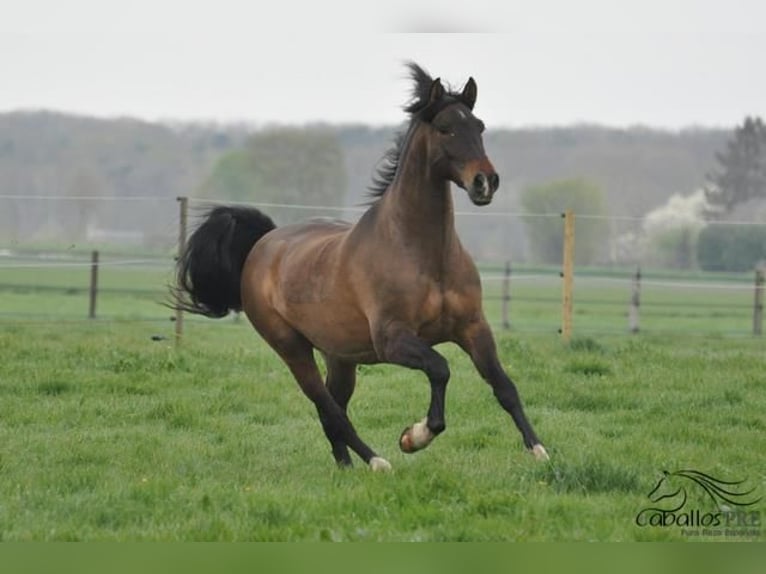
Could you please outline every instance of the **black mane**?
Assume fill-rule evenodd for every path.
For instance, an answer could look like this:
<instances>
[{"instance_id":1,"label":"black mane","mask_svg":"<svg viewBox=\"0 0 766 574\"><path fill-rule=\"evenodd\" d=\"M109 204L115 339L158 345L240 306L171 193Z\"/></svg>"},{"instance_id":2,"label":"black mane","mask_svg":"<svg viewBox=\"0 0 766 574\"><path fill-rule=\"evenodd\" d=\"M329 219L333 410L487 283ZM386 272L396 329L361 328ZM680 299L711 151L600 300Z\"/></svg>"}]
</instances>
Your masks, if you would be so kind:
<instances>
[{"instance_id":1,"label":"black mane","mask_svg":"<svg viewBox=\"0 0 766 574\"><path fill-rule=\"evenodd\" d=\"M384 154L375 170L369 190L369 195L374 198L380 198L392 183L398 168L400 157L407 135L414 123L423 120L422 112L428 108L431 89L434 79L424 69L414 62L407 62L410 78L414 83L410 99L403 109L409 116L409 123L407 128L397 134L391 148ZM443 103L451 103L458 100L459 92L454 92L448 86L442 99Z\"/></svg>"}]
</instances>

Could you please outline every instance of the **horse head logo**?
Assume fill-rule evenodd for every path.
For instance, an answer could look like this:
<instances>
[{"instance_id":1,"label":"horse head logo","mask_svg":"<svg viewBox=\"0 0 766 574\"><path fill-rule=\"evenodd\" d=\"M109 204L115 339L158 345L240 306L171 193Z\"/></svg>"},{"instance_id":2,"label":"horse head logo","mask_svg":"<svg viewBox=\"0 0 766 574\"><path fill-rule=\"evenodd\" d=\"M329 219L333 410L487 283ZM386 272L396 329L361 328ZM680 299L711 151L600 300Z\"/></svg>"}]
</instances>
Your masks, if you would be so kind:
<instances>
[{"instance_id":1,"label":"horse head logo","mask_svg":"<svg viewBox=\"0 0 766 574\"><path fill-rule=\"evenodd\" d=\"M744 480L736 481L727 481L715 478L711 475L694 470L680 470L673 472L663 471L663 475L647 497L654 503L658 503L664 500L675 507L665 510L671 513L681 508L686 503L689 493L686 488L696 485L718 507L729 505L744 507L753 505L760 501L761 497L753 498L752 495L755 489L743 490Z\"/></svg>"}]
</instances>

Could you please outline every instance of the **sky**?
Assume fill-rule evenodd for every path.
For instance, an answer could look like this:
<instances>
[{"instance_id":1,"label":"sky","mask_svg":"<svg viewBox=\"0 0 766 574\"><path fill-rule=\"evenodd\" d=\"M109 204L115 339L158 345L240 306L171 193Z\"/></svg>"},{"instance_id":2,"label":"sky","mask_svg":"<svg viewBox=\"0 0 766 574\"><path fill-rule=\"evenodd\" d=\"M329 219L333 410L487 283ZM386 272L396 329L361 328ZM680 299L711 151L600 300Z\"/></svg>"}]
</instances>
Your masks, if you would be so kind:
<instances>
[{"instance_id":1,"label":"sky","mask_svg":"<svg viewBox=\"0 0 766 574\"><path fill-rule=\"evenodd\" d=\"M389 0L382 2L264 0L120 0L0 0L0 112L45 109L102 117L129 116L148 120L242 122L258 125L317 122L392 125L403 121L402 107L410 91L403 62L413 60L457 88L473 75L480 89L475 112L491 127L524 127L587 123L621 127L638 125L675 129L695 126L733 127L747 115L766 116L766 76L762 57L766 50L766 3L761 0L609 0L474 0L448 3L431 0Z\"/></svg>"}]
</instances>

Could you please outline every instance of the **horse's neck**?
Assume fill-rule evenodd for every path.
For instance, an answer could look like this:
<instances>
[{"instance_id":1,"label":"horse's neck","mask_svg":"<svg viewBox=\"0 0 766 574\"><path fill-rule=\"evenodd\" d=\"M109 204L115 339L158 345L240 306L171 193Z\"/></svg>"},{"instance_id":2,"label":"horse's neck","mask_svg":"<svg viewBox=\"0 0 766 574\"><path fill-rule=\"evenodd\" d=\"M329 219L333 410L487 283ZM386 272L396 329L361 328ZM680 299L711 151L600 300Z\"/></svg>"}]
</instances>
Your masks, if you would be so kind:
<instances>
[{"instance_id":1,"label":"horse's neck","mask_svg":"<svg viewBox=\"0 0 766 574\"><path fill-rule=\"evenodd\" d=\"M435 178L431 170L424 149L410 149L404 161L400 164L398 172L391 186L382 199L383 203L380 216L385 218L390 235L395 235L396 243L405 246L408 251L421 259L424 268L434 266L435 270L444 270L452 258L461 251L460 244L455 231L453 202L448 180Z\"/></svg>"}]
</instances>

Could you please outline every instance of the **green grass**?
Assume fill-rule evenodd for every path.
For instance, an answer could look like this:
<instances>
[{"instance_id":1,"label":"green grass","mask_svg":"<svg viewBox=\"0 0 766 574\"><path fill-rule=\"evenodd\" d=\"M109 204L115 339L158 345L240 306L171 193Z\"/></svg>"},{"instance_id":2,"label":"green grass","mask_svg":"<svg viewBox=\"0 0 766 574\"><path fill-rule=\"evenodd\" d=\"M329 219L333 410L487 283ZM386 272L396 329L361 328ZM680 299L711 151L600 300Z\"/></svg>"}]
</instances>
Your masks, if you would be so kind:
<instances>
[{"instance_id":1,"label":"green grass","mask_svg":"<svg viewBox=\"0 0 766 574\"><path fill-rule=\"evenodd\" d=\"M171 323L125 321L0 323L0 540L684 540L679 528L640 528L633 523L663 469L694 468L723 478L744 479L766 494L766 473L763 462L766 398L766 364L763 340L667 336L661 335L578 337L566 347L551 333L499 337L500 358L516 380L532 421L551 452L551 463L538 463L522 449L518 433L464 356L451 345L441 347L453 367L447 402L448 431L423 452L406 456L396 447L400 430L425 415L429 387L420 374L391 366L364 366L350 412L360 434L394 465L392 474L374 474L359 462L346 472L335 467L312 405L304 398L282 364L245 323L230 320L189 322L182 348L173 348Z\"/></svg>"},{"instance_id":2,"label":"green grass","mask_svg":"<svg viewBox=\"0 0 766 574\"><path fill-rule=\"evenodd\" d=\"M693 274L681 274L673 278L644 279L641 290L640 329L648 333L677 333L711 335L747 335L752 332L753 296L752 278L736 281L729 279L716 281L708 275L703 281ZM573 327L576 332L588 334L624 333L628 331L628 313L631 290L629 274L620 279L575 274L573 293ZM546 331L555 333L561 323L561 279L556 275L549 273L547 275L523 276L511 279L510 321L512 329L523 332ZM486 315L495 323L499 324L501 315L500 304L501 289L499 281L484 282Z\"/></svg>"},{"instance_id":3,"label":"green grass","mask_svg":"<svg viewBox=\"0 0 766 574\"><path fill-rule=\"evenodd\" d=\"M638 528L633 521L663 469L693 468L726 478L746 478L766 495L763 459L766 395L764 340L750 338L752 293L744 276L648 274L642 295L641 335L626 335L630 283L619 274L579 272L575 281L575 339L566 347L555 335L560 323L560 279L549 269L525 270L550 276L524 279L521 271L512 277L511 332L498 335L500 356L519 386L530 416L553 456L550 464L538 463L523 451L517 431L463 355L451 346L442 347L454 372L447 397L448 431L423 452L407 456L396 445L400 430L425 415L429 387L420 374L389 366L363 366L350 413L361 435L395 466L392 475L374 475L359 463L350 471L336 470L314 410L278 360L243 320L188 320L183 348L174 349L171 312L160 305L172 275L168 265L104 266L101 270L97 321L87 321L89 267L1 268L0 281L0 540L686 540L678 528ZM485 282L487 315L494 324L500 323L499 282ZM693 280L699 285L689 288L651 284L652 280L676 283ZM743 289L721 289L727 283Z\"/></svg>"},{"instance_id":4,"label":"green grass","mask_svg":"<svg viewBox=\"0 0 766 574\"><path fill-rule=\"evenodd\" d=\"M3 262L7 267L0 267L0 320L12 321L79 320L87 318L89 307L90 259L76 259L61 267L38 267L41 263L33 258ZM172 262L169 258L152 260L139 256L126 258L103 258L98 278L97 317L110 319L166 320L172 313L158 304L168 299L168 286L173 280ZM122 265L123 261L138 261L146 263ZM12 265L32 265L29 267L16 267Z\"/></svg>"}]
</instances>

